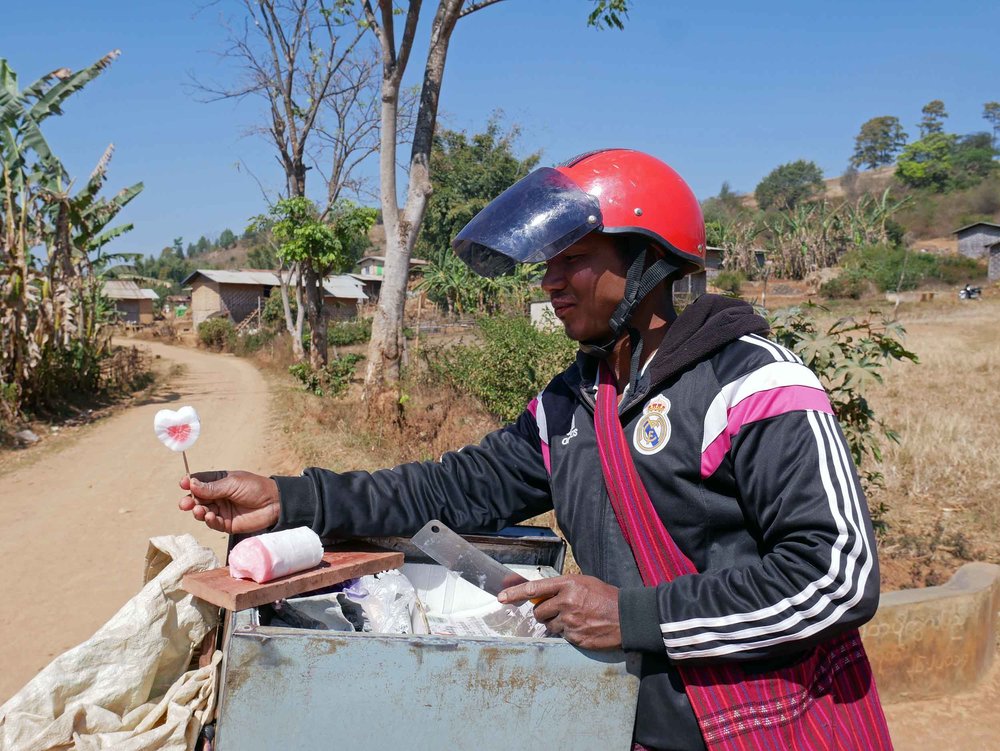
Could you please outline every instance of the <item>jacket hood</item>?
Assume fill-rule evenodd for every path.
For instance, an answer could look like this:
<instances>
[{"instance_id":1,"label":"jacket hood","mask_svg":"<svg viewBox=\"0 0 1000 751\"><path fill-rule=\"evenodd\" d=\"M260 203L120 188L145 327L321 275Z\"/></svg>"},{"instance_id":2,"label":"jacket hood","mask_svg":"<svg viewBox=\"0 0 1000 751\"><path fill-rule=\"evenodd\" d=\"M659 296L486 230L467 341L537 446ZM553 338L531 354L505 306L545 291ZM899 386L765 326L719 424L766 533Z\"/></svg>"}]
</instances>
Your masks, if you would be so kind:
<instances>
[{"instance_id":1,"label":"jacket hood","mask_svg":"<svg viewBox=\"0 0 1000 751\"><path fill-rule=\"evenodd\" d=\"M742 300L714 294L705 294L686 307L669 327L646 371L646 375L643 379L647 387L661 383L708 357L727 344L748 334L768 335L770 329L766 320L755 312L750 304ZM570 387L594 383L598 359L579 352L575 368L565 373Z\"/></svg>"},{"instance_id":2,"label":"jacket hood","mask_svg":"<svg viewBox=\"0 0 1000 751\"><path fill-rule=\"evenodd\" d=\"M770 329L766 320L754 312L752 306L745 301L719 295L705 294L688 306L669 327L648 369L651 383L660 383L704 359L725 345L748 334L768 335Z\"/></svg>"}]
</instances>

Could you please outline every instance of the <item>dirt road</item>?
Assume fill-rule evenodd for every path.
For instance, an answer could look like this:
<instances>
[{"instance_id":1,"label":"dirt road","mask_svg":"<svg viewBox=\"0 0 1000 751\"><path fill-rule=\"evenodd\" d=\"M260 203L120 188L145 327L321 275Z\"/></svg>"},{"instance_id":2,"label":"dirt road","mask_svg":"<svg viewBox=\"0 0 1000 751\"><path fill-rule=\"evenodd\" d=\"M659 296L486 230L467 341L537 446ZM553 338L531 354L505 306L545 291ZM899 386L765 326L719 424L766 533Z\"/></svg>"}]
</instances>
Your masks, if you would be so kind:
<instances>
[{"instance_id":1,"label":"dirt road","mask_svg":"<svg viewBox=\"0 0 1000 751\"><path fill-rule=\"evenodd\" d=\"M141 343L155 355L183 366L185 370L155 397L81 430L66 446L0 478L0 561L4 562L0 624L0 703L7 699L55 656L87 638L139 589L148 537L189 532L221 556L225 549L225 536L212 532L176 509L181 493L176 483L183 474L183 459L160 444L152 430L154 413L161 408L176 409L188 403L196 407L202 421L202 435L188 455L192 471L226 467L266 472L269 401L265 380L253 365L237 358L155 343Z\"/></svg>"}]
</instances>

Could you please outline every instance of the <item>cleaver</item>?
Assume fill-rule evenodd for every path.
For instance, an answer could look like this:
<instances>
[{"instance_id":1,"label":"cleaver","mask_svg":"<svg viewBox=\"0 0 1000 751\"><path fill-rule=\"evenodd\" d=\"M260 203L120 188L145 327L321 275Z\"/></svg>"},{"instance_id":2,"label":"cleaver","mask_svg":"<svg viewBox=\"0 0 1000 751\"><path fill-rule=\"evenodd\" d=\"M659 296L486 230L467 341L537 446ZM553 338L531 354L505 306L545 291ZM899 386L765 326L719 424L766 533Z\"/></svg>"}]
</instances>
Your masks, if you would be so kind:
<instances>
[{"instance_id":1,"label":"cleaver","mask_svg":"<svg viewBox=\"0 0 1000 751\"><path fill-rule=\"evenodd\" d=\"M465 580L495 596L507 588L527 581L527 579L489 556L451 530L438 520L432 520L413 536L411 542L436 562L461 576Z\"/></svg>"}]
</instances>

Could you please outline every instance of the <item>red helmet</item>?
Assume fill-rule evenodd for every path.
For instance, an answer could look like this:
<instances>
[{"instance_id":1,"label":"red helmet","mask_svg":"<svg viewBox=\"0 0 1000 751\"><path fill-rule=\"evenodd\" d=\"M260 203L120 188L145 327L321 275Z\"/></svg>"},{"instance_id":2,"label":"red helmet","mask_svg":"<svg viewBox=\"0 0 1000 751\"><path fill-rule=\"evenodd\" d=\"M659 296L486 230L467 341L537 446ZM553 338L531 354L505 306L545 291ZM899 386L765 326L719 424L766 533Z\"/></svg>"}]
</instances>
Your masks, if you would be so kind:
<instances>
[{"instance_id":1,"label":"red helmet","mask_svg":"<svg viewBox=\"0 0 1000 751\"><path fill-rule=\"evenodd\" d=\"M629 149L607 149L586 153L554 168L539 168L503 192L469 222L452 242L455 251L475 272L492 277L509 271L517 263L547 261L592 231L633 236L651 241L665 252L681 275L705 267L705 230L700 204L686 183L670 166L647 154Z\"/></svg>"}]
</instances>

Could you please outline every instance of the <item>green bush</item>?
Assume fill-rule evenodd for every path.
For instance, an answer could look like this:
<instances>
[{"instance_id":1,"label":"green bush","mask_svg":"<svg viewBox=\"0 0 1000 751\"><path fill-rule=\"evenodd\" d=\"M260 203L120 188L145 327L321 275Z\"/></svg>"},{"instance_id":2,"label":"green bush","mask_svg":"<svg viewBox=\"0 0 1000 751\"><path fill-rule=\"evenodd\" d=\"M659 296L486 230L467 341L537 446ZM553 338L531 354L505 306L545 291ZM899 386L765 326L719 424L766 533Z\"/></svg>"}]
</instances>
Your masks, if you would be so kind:
<instances>
[{"instance_id":1,"label":"green bush","mask_svg":"<svg viewBox=\"0 0 1000 751\"><path fill-rule=\"evenodd\" d=\"M263 322L268 325L274 327L284 327L284 323L285 319L280 287L273 287L264 305L261 313ZM293 320L297 312L297 304L295 300L294 295L290 289L289 302Z\"/></svg>"},{"instance_id":2,"label":"green bush","mask_svg":"<svg viewBox=\"0 0 1000 751\"><path fill-rule=\"evenodd\" d=\"M738 271L720 271L714 279L713 284L716 288L732 296L739 296L742 288L742 284L747 280L744 274Z\"/></svg>"},{"instance_id":3,"label":"green bush","mask_svg":"<svg viewBox=\"0 0 1000 751\"><path fill-rule=\"evenodd\" d=\"M818 292L829 299L852 299L857 300L861 298L867 290L868 284L862 276L851 272L845 272L821 284Z\"/></svg>"},{"instance_id":4,"label":"green bush","mask_svg":"<svg viewBox=\"0 0 1000 751\"><path fill-rule=\"evenodd\" d=\"M271 342L276 336L275 332L266 329L262 329L252 333L235 336L228 342L233 352L239 356L248 356L260 350Z\"/></svg>"},{"instance_id":5,"label":"green bush","mask_svg":"<svg viewBox=\"0 0 1000 751\"><path fill-rule=\"evenodd\" d=\"M984 276L987 270L982 262L961 256L943 256L884 245L858 247L848 252L842 259L841 266L849 277L870 280L880 291L911 290L929 281L938 281L948 285L953 285Z\"/></svg>"},{"instance_id":6,"label":"green bush","mask_svg":"<svg viewBox=\"0 0 1000 751\"><path fill-rule=\"evenodd\" d=\"M452 385L459 391L476 397L491 414L506 422L515 420L527 403L557 374L571 364L578 346L561 331L541 331L535 328L527 317L495 316L478 320L479 343L438 350L425 350L424 354L432 373Z\"/></svg>"},{"instance_id":7,"label":"green bush","mask_svg":"<svg viewBox=\"0 0 1000 751\"><path fill-rule=\"evenodd\" d=\"M331 358L326 367L315 371L308 363L298 363L289 367L289 373L303 384L304 389L318 396L326 396L337 397L342 396L346 393L355 374L357 363L365 359L363 355L355 354L349 354L341 357Z\"/></svg>"},{"instance_id":8,"label":"green bush","mask_svg":"<svg viewBox=\"0 0 1000 751\"><path fill-rule=\"evenodd\" d=\"M371 336L372 319L358 319L350 321L342 321L331 323L328 327L328 343L333 346L345 346L368 342Z\"/></svg>"},{"instance_id":9,"label":"green bush","mask_svg":"<svg viewBox=\"0 0 1000 751\"><path fill-rule=\"evenodd\" d=\"M797 353L825 387L835 414L838 419L859 472L862 484L867 492L883 486L883 475L876 469L882 461L881 437L898 444L900 438L874 411L865 397L870 387L883 382L882 370L894 361L910 361L918 364L917 355L903 347L905 331L900 324L872 312L865 319L841 318L828 327L821 327L813 314L814 309L827 313L825 308L811 304L779 311L771 319L772 336L780 343ZM876 503L871 509L873 523L877 531L884 532L887 526L885 516L888 510L883 503Z\"/></svg>"},{"instance_id":10,"label":"green bush","mask_svg":"<svg viewBox=\"0 0 1000 751\"><path fill-rule=\"evenodd\" d=\"M201 343L210 348L220 350L232 345L236 340L235 328L232 322L227 318L211 318L198 325L198 336Z\"/></svg>"},{"instance_id":11,"label":"green bush","mask_svg":"<svg viewBox=\"0 0 1000 751\"><path fill-rule=\"evenodd\" d=\"M936 256L936 263L933 269L933 278L948 285L955 285L967 283L971 279L987 275L987 268L984 262L963 256L949 256Z\"/></svg>"}]
</instances>

